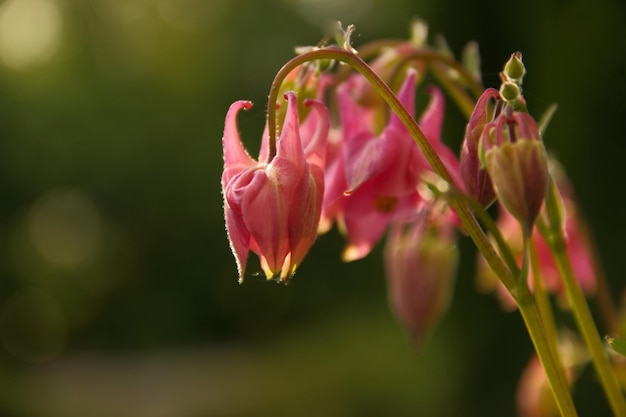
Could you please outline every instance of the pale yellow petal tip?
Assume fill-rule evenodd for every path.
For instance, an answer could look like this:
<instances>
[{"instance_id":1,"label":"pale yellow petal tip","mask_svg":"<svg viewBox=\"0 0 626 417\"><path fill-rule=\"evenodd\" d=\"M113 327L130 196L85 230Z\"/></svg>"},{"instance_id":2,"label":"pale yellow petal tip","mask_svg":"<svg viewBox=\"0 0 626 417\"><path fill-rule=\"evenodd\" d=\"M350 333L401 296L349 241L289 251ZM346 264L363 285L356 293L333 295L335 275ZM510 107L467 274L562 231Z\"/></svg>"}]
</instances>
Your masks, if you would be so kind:
<instances>
[{"instance_id":1,"label":"pale yellow petal tip","mask_svg":"<svg viewBox=\"0 0 626 417\"><path fill-rule=\"evenodd\" d=\"M291 278L295 275L296 270L298 266L297 264L291 264L288 270L284 270L282 274L281 275L281 281L285 283L288 283Z\"/></svg>"},{"instance_id":2,"label":"pale yellow petal tip","mask_svg":"<svg viewBox=\"0 0 626 417\"><path fill-rule=\"evenodd\" d=\"M359 246L353 245L348 245L344 250L341 256L342 261L345 262L349 262L354 261L360 259L364 256L363 251Z\"/></svg>"},{"instance_id":3,"label":"pale yellow petal tip","mask_svg":"<svg viewBox=\"0 0 626 417\"><path fill-rule=\"evenodd\" d=\"M322 235L326 233L331 229L333 224L332 220L325 218L321 217L318 227L317 234Z\"/></svg>"}]
</instances>

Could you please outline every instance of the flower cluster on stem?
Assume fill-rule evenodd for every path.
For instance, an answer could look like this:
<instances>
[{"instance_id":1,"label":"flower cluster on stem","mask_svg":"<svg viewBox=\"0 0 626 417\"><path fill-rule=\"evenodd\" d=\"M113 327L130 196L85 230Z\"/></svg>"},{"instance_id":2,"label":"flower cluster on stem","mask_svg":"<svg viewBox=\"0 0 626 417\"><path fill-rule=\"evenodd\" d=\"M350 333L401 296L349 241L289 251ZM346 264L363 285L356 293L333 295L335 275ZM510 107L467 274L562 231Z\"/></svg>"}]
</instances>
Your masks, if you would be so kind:
<instances>
[{"instance_id":1,"label":"flower cluster on stem","mask_svg":"<svg viewBox=\"0 0 626 417\"><path fill-rule=\"evenodd\" d=\"M384 250L389 299L393 311L415 341L421 342L449 307L458 258L457 231L472 238L480 254L480 273L484 288L498 288L506 306L519 309L534 346L557 410L568 417L577 415L570 393L572 381L565 358L557 342L557 328L547 293L555 293L568 303L615 415L626 415L626 404L600 341L583 294L593 295L598 276L586 230L582 226L568 182L551 174L543 137L545 126L534 121L521 90L526 71L520 52L514 53L503 67L500 89L481 87L476 44L467 49L465 63L456 61L447 50L428 45L424 22L415 22L413 39L374 42L361 48L369 62L361 58L349 42L353 27L337 31L337 45L306 48L281 68L270 88L267 124L258 161L249 157L240 142L235 119L237 112L252 105L244 100L234 103L227 114L223 138L224 168L222 179L226 228L242 282L249 250L257 254L267 278L290 279L319 234L336 225L347 241L342 257L346 262L364 258L388 234ZM447 95L469 117L459 155L449 147L442 136ZM500 217L494 221L486 210L496 200ZM428 103L418 111L416 93L428 96ZM286 109L274 105L282 92L288 100ZM530 400L520 407L524 415L533 415ZM439 85L430 85L431 73ZM347 64L335 71L337 61Z\"/></svg>"}]
</instances>

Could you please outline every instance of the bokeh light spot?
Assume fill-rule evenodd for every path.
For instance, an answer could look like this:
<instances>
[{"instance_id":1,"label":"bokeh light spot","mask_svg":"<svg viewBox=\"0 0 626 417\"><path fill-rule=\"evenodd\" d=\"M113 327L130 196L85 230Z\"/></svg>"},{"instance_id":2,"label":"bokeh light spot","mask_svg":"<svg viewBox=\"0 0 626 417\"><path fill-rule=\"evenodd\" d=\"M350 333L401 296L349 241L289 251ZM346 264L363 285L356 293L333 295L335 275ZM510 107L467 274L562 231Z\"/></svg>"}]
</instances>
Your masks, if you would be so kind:
<instances>
[{"instance_id":1,"label":"bokeh light spot","mask_svg":"<svg viewBox=\"0 0 626 417\"><path fill-rule=\"evenodd\" d=\"M6 66L16 70L21 70L33 64L44 62L51 57L59 47L62 29L61 13L55 0L9 0L0 7L0 58Z\"/></svg>"}]
</instances>

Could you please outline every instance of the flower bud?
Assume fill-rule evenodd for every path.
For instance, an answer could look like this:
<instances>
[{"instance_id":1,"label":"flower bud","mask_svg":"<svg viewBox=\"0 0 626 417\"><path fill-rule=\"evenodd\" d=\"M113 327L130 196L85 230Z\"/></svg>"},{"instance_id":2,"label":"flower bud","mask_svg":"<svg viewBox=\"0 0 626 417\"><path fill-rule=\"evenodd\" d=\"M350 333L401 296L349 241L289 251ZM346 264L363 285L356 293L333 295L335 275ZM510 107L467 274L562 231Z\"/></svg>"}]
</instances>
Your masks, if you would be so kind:
<instances>
[{"instance_id":1,"label":"flower bud","mask_svg":"<svg viewBox=\"0 0 626 417\"><path fill-rule=\"evenodd\" d=\"M512 54L510 58L505 65L504 69L504 73L506 77L517 84L521 84L521 81L524 76L526 72L525 66L522 61L522 56L520 52L517 52Z\"/></svg>"},{"instance_id":2,"label":"flower bud","mask_svg":"<svg viewBox=\"0 0 626 417\"><path fill-rule=\"evenodd\" d=\"M410 224L394 224L390 230L385 247L384 255L390 305L395 314L409 332L415 343L419 345L437 323L447 309L451 298L459 255L455 242L454 225L450 218L453 212L448 211L443 215L439 214L434 217L430 210L422 213L416 221Z\"/></svg>"},{"instance_id":3,"label":"flower bud","mask_svg":"<svg viewBox=\"0 0 626 417\"><path fill-rule=\"evenodd\" d=\"M519 99L521 95L521 90L518 84L506 81L501 84L500 90L500 94L503 99L508 102L513 102Z\"/></svg>"},{"instance_id":4,"label":"flower bud","mask_svg":"<svg viewBox=\"0 0 626 417\"><path fill-rule=\"evenodd\" d=\"M499 95L496 89L489 88L482 94L477 103L467 125L465 135L460 154L460 170L467 194L476 200L481 206L486 207L490 205L495 199L495 195L489 175L482 165L479 156L479 142L485 125L493 120L495 111L495 106L494 102L499 99Z\"/></svg>"},{"instance_id":5,"label":"flower bud","mask_svg":"<svg viewBox=\"0 0 626 417\"><path fill-rule=\"evenodd\" d=\"M546 194L549 177L546 152L536 122L527 112L510 112L510 114L501 114L483 130L482 143L486 168L492 180L496 196L509 212L521 223L527 227L533 224L538 214Z\"/></svg>"}]
</instances>

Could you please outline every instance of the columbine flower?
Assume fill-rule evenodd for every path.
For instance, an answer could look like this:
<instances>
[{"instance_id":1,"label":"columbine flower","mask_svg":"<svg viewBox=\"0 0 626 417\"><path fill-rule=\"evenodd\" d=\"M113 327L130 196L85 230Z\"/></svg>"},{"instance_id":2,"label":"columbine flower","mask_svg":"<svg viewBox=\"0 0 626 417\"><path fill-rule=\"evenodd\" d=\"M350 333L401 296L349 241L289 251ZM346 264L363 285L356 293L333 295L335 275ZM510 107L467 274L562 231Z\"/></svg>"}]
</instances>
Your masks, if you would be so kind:
<instances>
[{"instance_id":1,"label":"columbine flower","mask_svg":"<svg viewBox=\"0 0 626 417\"><path fill-rule=\"evenodd\" d=\"M284 123L277 145L277 155L270 161L267 140L262 141L259 162L252 159L242 145L236 126L236 115L242 109L248 109L253 105L247 101L236 101L227 112L223 139L224 165L222 180L226 226L231 247L237 263L240 283L243 279L249 249L260 257L261 265L269 280L278 274L282 281L291 277L316 238L324 188L325 146L329 128L327 111L321 102L307 99L306 104L312 106L317 111L310 115L316 127L309 123L301 128L298 118L297 100L293 91L285 94L288 104Z\"/></svg>"},{"instance_id":2,"label":"columbine flower","mask_svg":"<svg viewBox=\"0 0 626 417\"><path fill-rule=\"evenodd\" d=\"M422 343L425 337L436 324L449 306L459 257L453 221L450 217L454 214L449 210L438 214L428 206L418 214L418 219L408 224L397 223L391 226L387 239L384 252L385 267L388 287L388 295L391 307L398 318L407 329L416 344Z\"/></svg>"},{"instance_id":3,"label":"columbine flower","mask_svg":"<svg viewBox=\"0 0 626 417\"><path fill-rule=\"evenodd\" d=\"M415 208L420 199L417 190L417 183L421 172L431 169L416 143L397 117L393 114L380 134L374 134L372 112L366 111L352 99L350 83L338 88L338 100L343 129L340 154L335 163L335 168L326 175L328 189L325 195L324 210L328 217L335 215L344 229L348 243L343 255L344 260L349 261L362 258L367 255L382 236L390 222L413 216ZM443 95L438 89L430 88L431 100L419 122L421 128L452 174L456 183L461 183L456 156L440 140L444 109ZM416 72L410 69L398 94L399 99L410 113L414 113Z\"/></svg>"}]
</instances>

